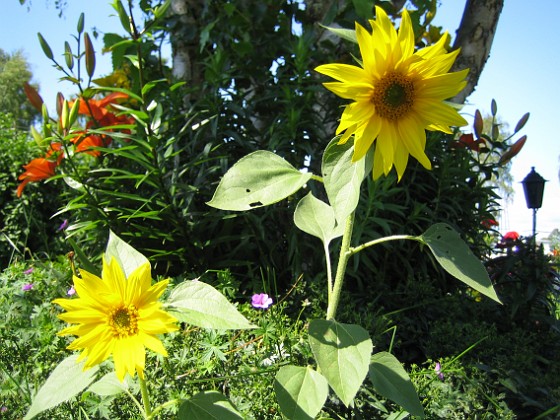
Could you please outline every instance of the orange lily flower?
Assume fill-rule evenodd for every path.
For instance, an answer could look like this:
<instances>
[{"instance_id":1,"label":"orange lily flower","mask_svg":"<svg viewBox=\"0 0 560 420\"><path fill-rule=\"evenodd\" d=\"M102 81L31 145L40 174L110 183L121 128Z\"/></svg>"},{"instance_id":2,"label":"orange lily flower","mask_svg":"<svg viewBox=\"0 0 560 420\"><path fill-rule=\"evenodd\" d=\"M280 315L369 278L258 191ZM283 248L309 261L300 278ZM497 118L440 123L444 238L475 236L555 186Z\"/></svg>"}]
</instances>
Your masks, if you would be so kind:
<instances>
[{"instance_id":1,"label":"orange lily flower","mask_svg":"<svg viewBox=\"0 0 560 420\"><path fill-rule=\"evenodd\" d=\"M102 154L99 150L92 150L91 147L106 147L112 142L110 137L93 134L89 135L85 134L88 132L84 131L77 136L70 140L76 147L75 152L82 152L98 157Z\"/></svg>"},{"instance_id":2,"label":"orange lily flower","mask_svg":"<svg viewBox=\"0 0 560 420\"><path fill-rule=\"evenodd\" d=\"M90 99L86 102L85 100L81 98L79 99L80 103L78 112L83 115L87 115L91 117L97 121L103 126L104 125L100 123L109 112L106 107L114 103L119 99L125 99L129 96L120 92L114 92L99 100Z\"/></svg>"},{"instance_id":3,"label":"orange lily flower","mask_svg":"<svg viewBox=\"0 0 560 420\"><path fill-rule=\"evenodd\" d=\"M18 176L18 180L22 181L17 189L17 197L21 197L23 190L28 183L47 179L55 175L55 168L59 165L63 158L63 154L59 153L53 161L52 157L54 154L60 151L62 147L61 143L54 143L50 145L52 149L48 151L45 157L32 159L27 165L24 165L25 172Z\"/></svg>"}]
</instances>

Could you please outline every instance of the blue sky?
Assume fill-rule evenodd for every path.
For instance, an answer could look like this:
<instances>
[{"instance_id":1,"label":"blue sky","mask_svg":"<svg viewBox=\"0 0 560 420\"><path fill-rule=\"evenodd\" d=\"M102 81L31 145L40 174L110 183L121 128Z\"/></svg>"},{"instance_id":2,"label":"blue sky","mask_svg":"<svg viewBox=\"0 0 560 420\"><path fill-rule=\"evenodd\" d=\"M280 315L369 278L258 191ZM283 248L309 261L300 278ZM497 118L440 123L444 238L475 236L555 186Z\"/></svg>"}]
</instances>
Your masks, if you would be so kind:
<instances>
[{"instance_id":1,"label":"blue sky","mask_svg":"<svg viewBox=\"0 0 560 420\"><path fill-rule=\"evenodd\" d=\"M558 174L560 166L560 135L554 127L560 117L557 113L560 90L558 71L560 67L560 32L557 27L560 14L560 0L542 0L532 7L529 2L518 0L505 1L490 56L475 92L469 98L463 112L467 118L477 109L488 114L493 97L497 102L499 116L513 128L521 116L530 111L531 116L522 133L529 137L524 149L513 161L512 172L516 191L513 203L505 205L500 230L504 233L509 230L515 230L524 235L532 234L532 211L526 208L521 182L533 166L547 181L542 208L538 211L537 222L538 238L544 238L555 228L560 228L560 184ZM34 78L40 85L40 92L46 102L53 107L56 94L59 90L68 95L75 92L69 84L58 82L59 74L44 55L37 40L37 32L41 32L62 63L63 44L67 40L74 46L72 38L80 12L85 12L85 29L91 34L94 26L100 32L121 32L120 24L108 0L69 0L63 18L59 18L53 0L33 0L29 10L16 0L3 0L3 12L0 16L0 48L9 52L21 49L30 63ZM442 0L435 21L453 36L460 22L465 0ZM98 54L96 72L99 76L110 71L110 57ZM101 52L102 42L94 40L95 50Z\"/></svg>"}]
</instances>

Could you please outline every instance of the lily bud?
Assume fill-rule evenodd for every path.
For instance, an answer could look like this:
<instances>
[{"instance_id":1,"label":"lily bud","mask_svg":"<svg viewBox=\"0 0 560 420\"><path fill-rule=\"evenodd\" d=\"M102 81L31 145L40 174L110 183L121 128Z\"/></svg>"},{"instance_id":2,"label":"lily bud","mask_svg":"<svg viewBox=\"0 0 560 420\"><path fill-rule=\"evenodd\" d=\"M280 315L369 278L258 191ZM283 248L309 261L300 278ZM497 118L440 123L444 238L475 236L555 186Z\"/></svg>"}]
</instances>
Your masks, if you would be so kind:
<instances>
[{"instance_id":1,"label":"lily bud","mask_svg":"<svg viewBox=\"0 0 560 420\"><path fill-rule=\"evenodd\" d=\"M53 60L53 55L52 51L50 47L46 41L40 33L37 33L38 37L41 47L42 48L45 55L51 60Z\"/></svg>"},{"instance_id":2,"label":"lily bud","mask_svg":"<svg viewBox=\"0 0 560 420\"><path fill-rule=\"evenodd\" d=\"M84 35L85 55L86 69L89 77L92 78L95 70L95 52L90 38L87 32Z\"/></svg>"},{"instance_id":3,"label":"lily bud","mask_svg":"<svg viewBox=\"0 0 560 420\"><path fill-rule=\"evenodd\" d=\"M34 87L29 84L30 83L25 82L24 85L24 90L27 97L33 107L39 111L41 111L44 102L42 98Z\"/></svg>"}]
</instances>

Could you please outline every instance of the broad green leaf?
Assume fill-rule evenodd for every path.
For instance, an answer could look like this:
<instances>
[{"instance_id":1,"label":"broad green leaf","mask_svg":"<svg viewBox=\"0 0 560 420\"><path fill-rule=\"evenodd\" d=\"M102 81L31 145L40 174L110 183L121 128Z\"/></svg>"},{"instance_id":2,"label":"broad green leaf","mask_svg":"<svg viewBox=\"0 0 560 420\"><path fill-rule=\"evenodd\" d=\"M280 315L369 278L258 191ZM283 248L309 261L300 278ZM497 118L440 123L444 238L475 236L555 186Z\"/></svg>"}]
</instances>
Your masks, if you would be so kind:
<instances>
[{"instance_id":1,"label":"broad green leaf","mask_svg":"<svg viewBox=\"0 0 560 420\"><path fill-rule=\"evenodd\" d=\"M217 391L205 391L197 394L182 403L179 409L177 416L177 420L242 420L243 418L226 397Z\"/></svg>"},{"instance_id":2,"label":"broad green leaf","mask_svg":"<svg viewBox=\"0 0 560 420\"><path fill-rule=\"evenodd\" d=\"M415 416L424 417L424 411L419 399L416 391L408 375L397 358L387 352L375 353L371 358L371 362L369 368L369 378L373 384L376 391L381 395L393 401L401 406L411 414Z\"/></svg>"},{"instance_id":3,"label":"broad green leaf","mask_svg":"<svg viewBox=\"0 0 560 420\"><path fill-rule=\"evenodd\" d=\"M40 413L56 406L71 399L87 388L90 383L94 380L94 377L98 370L98 366L93 367L85 371L83 369L85 361L77 362L78 354L66 357L53 371L39 390L33 399L32 404L24 419L28 420Z\"/></svg>"},{"instance_id":4,"label":"broad green leaf","mask_svg":"<svg viewBox=\"0 0 560 420\"><path fill-rule=\"evenodd\" d=\"M458 233L446 224L440 223L432 226L423 234L418 238L428 246L439 263L447 272L477 291L498 302L501 303L492 285L491 281L485 268L479 259L475 257L466 244L460 237Z\"/></svg>"},{"instance_id":5,"label":"broad green leaf","mask_svg":"<svg viewBox=\"0 0 560 420\"><path fill-rule=\"evenodd\" d=\"M186 322L193 325L204 328L221 329L246 329L255 328L236 308L221 293L211 286L197 280L187 280L180 284L172 290L167 300L170 311L182 322Z\"/></svg>"},{"instance_id":6,"label":"broad green leaf","mask_svg":"<svg viewBox=\"0 0 560 420\"><path fill-rule=\"evenodd\" d=\"M353 144L350 140L344 144L338 145L338 138L335 138L329 143L324 152L322 159L322 172L324 184L329 201L334 210L336 219L343 226L347 216L355 210L358 204L360 196L360 188L365 175L365 159L352 163L353 148Z\"/></svg>"},{"instance_id":7,"label":"broad green leaf","mask_svg":"<svg viewBox=\"0 0 560 420\"><path fill-rule=\"evenodd\" d=\"M322 240L326 247L332 239L343 235L344 224L337 225L333 208L327 204L313 196L311 192L299 201L294 214L294 222L299 229Z\"/></svg>"},{"instance_id":8,"label":"broad green leaf","mask_svg":"<svg viewBox=\"0 0 560 420\"><path fill-rule=\"evenodd\" d=\"M92 392L100 396L112 396L117 395L124 392L130 388L128 382L129 376L125 376L125 381L121 382L117 377L114 371L110 371L88 388L88 392Z\"/></svg>"},{"instance_id":9,"label":"broad green leaf","mask_svg":"<svg viewBox=\"0 0 560 420\"><path fill-rule=\"evenodd\" d=\"M109 261L113 258L115 258L124 272L127 279L133 271L140 266L149 262L147 258L144 255L137 251L131 246L118 237L114 232L110 231L104 258Z\"/></svg>"},{"instance_id":10,"label":"broad green leaf","mask_svg":"<svg viewBox=\"0 0 560 420\"><path fill-rule=\"evenodd\" d=\"M242 158L229 169L221 180L211 200L207 204L213 207L224 210L243 211L273 204L293 194L309 181L312 174L299 171L282 158L271 152L265 151L256 151Z\"/></svg>"},{"instance_id":11,"label":"broad green leaf","mask_svg":"<svg viewBox=\"0 0 560 420\"><path fill-rule=\"evenodd\" d=\"M274 385L275 393L283 415L289 419L295 419L302 420L307 419L312 420L319 413L325 402L328 395L328 384L326 379L319 373L308 367L300 367L291 365L281 367L275 378Z\"/></svg>"},{"instance_id":12,"label":"broad green leaf","mask_svg":"<svg viewBox=\"0 0 560 420\"><path fill-rule=\"evenodd\" d=\"M339 323L333 320L312 320L309 326L309 340L311 348L321 372L337 395L345 405L349 406L367 375L369 367L370 356L373 348L372 342L366 330L357 325Z\"/></svg>"}]
</instances>

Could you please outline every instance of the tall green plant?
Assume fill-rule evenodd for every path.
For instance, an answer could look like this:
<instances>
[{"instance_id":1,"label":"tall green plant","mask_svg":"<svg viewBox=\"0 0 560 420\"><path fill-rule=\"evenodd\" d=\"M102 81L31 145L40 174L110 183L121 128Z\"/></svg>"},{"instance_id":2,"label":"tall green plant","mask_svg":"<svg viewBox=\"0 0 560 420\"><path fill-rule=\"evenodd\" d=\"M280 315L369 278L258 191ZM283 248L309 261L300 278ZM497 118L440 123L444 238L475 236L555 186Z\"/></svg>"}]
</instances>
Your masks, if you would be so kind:
<instances>
[{"instance_id":1,"label":"tall green plant","mask_svg":"<svg viewBox=\"0 0 560 420\"><path fill-rule=\"evenodd\" d=\"M452 95L461 89L464 73L446 74L437 88L434 80L432 96L422 98L422 88L431 83L430 77L440 71L446 73L450 66L435 65L429 70L404 63L414 63L413 56L423 63L446 51L437 44L413 55L413 38L410 19L405 10L398 35L383 11L377 7L377 21L372 22L373 35L369 35L361 25L356 25L356 37L363 55L358 67L335 64L320 66L317 70L339 81L324 85L339 96L356 101L345 107L337 133L344 132L329 143L322 156L321 175L299 170L272 152L256 151L239 160L223 177L209 205L225 210L245 211L273 204L290 196L312 181L323 183L328 202L316 198L311 192L299 201L294 213L294 223L298 228L322 241L325 261L327 304L325 319L312 320L309 325L309 341L317 368L290 366L282 367L276 376L275 391L283 414L289 418L313 418L319 413L328 396L329 386L346 406L350 406L367 375L382 395L395 399L411 414L423 417L423 411L408 377L396 359L389 353L371 354L374 345L367 331L358 325L339 323L336 317L350 257L368 248L385 242L407 240L419 242L431 251L434 258L447 272L482 294L499 301L484 267L454 230L446 224L435 224L418 236L406 234L375 238L354 246L352 241L356 212L360 200L362 182L372 171L374 179L387 175L394 165L400 180L406 168L409 153L429 170L432 164L425 154L425 126L447 132L446 124L464 121L454 111L442 109L430 117L439 123L424 122L429 110L421 110L422 104L436 108L440 105L433 97ZM331 263L330 241L341 237L336 264ZM447 61L455 57L450 54Z\"/></svg>"}]
</instances>

